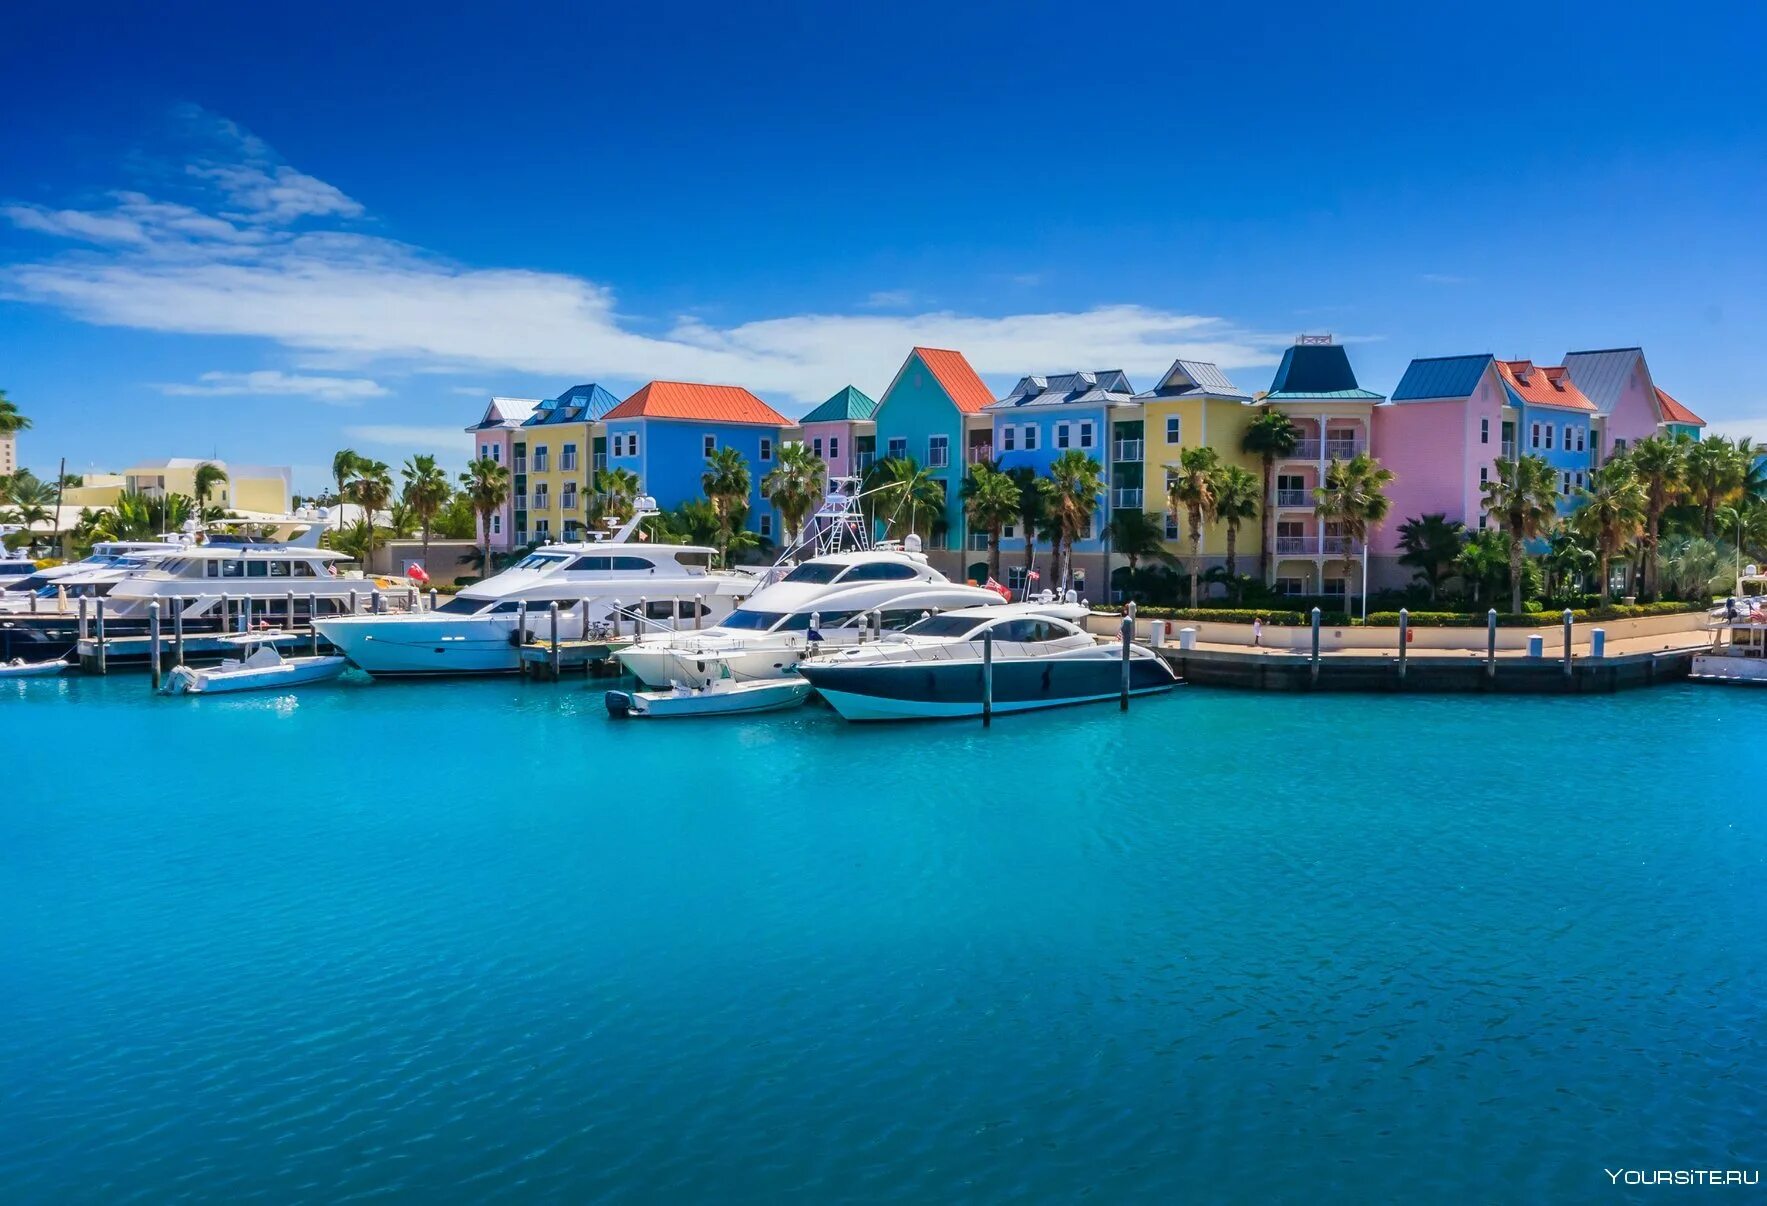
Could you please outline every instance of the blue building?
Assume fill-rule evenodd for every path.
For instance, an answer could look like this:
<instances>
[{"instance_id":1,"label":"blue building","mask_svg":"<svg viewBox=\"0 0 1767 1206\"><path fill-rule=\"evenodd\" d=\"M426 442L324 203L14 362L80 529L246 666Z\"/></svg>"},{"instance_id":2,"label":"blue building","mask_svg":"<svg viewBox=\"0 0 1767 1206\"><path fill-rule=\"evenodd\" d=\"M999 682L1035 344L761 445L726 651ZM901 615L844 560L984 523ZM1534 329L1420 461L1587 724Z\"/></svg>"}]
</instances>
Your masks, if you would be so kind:
<instances>
[{"instance_id":1,"label":"blue building","mask_svg":"<svg viewBox=\"0 0 1767 1206\"><path fill-rule=\"evenodd\" d=\"M750 476L750 495L745 526L767 540L777 540L781 535L778 515L762 498L761 481L775 466L782 435L793 424L745 388L653 380L608 412L605 419L608 468L626 468L636 476L642 491L655 499L660 509L670 510L685 502L705 499L702 477L709 459L718 448L735 448L747 463Z\"/></svg>"},{"instance_id":2,"label":"blue building","mask_svg":"<svg viewBox=\"0 0 1767 1206\"><path fill-rule=\"evenodd\" d=\"M1599 460L1599 442L1591 426L1600 413L1561 366L1539 366L1528 360L1495 361L1506 395L1502 451L1506 454L1538 456L1557 473L1559 514L1566 515L1576 508L1577 491L1587 484L1590 470Z\"/></svg>"},{"instance_id":3,"label":"blue building","mask_svg":"<svg viewBox=\"0 0 1767 1206\"><path fill-rule=\"evenodd\" d=\"M1138 408L1132 385L1120 370L1023 377L1006 397L989 405L984 412L992 421L991 458L1000 469L1029 468L1039 476L1047 475L1054 460L1075 449L1098 462L1102 471L1112 464L1111 448L1115 422ZM1091 533L1074 544L1076 588L1084 594L1088 586L1103 587L1108 577L1108 531L1112 502L1109 472L1101 472L1108 486L1099 497ZM1124 504L1141 509L1139 476L1129 488L1135 496ZM972 535L971 551L986 550L986 534ZM1008 534L1002 543L1021 538L1016 532ZM1022 572L1022 566L1009 566L1009 573Z\"/></svg>"},{"instance_id":4,"label":"blue building","mask_svg":"<svg viewBox=\"0 0 1767 1206\"><path fill-rule=\"evenodd\" d=\"M992 422L983 412L995 398L960 352L918 347L913 348L873 413L876 458L908 460L929 471L946 496L943 520L926 544L930 560L946 573L961 573L965 525L960 491L968 462L991 457Z\"/></svg>"}]
</instances>

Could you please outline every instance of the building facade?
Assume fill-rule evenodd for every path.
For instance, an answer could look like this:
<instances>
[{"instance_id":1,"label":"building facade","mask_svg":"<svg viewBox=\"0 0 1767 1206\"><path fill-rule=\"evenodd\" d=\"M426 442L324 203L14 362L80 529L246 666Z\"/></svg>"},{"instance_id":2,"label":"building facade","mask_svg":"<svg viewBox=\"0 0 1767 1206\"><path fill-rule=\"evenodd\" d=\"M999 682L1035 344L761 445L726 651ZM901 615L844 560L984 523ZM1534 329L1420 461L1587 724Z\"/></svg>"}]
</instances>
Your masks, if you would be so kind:
<instances>
[{"instance_id":1,"label":"building facade","mask_svg":"<svg viewBox=\"0 0 1767 1206\"><path fill-rule=\"evenodd\" d=\"M814 454L825 462L829 477L863 477L875 460L876 402L857 388L848 385L798 420L800 430L797 436Z\"/></svg>"},{"instance_id":2,"label":"building facade","mask_svg":"<svg viewBox=\"0 0 1767 1206\"><path fill-rule=\"evenodd\" d=\"M624 468L635 474L642 490L666 510L705 497L702 476L711 457L719 448L736 448L747 464L751 482L745 526L767 541L778 541L782 535L778 514L762 497L761 482L776 463L778 449L793 423L743 387L653 380L608 412L605 419L609 468Z\"/></svg>"},{"instance_id":3,"label":"building facade","mask_svg":"<svg viewBox=\"0 0 1767 1206\"><path fill-rule=\"evenodd\" d=\"M925 543L930 561L947 574L960 575L964 569L965 531L961 487L971 447L990 448L993 440L993 419L983 412L996 400L960 352L920 347L912 349L875 409L875 455L879 458L909 459L929 471L946 496L942 522Z\"/></svg>"},{"instance_id":4,"label":"building facade","mask_svg":"<svg viewBox=\"0 0 1767 1206\"><path fill-rule=\"evenodd\" d=\"M1597 453L1598 462L1650 436L1685 434L1697 440L1707 424L1656 385L1641 347L1630 347L1567 353L1563 363L1568 375L1597 411L1596 428L1602 438Z\"/></svg>"},{"instance_id":5,"label":"building facade","mask_svg":"<svg viewBox=\"0 0 1767 1206\"><path fill-rule=\"evenodd\" d=\"M1262 461L1242 449L1246 430L1256 413L1250 394L1233 383L1215 363L1178 359L1151 389L1136 397L1141 406L1138 432L1122 432L1138 441L1121 451L1145 456L1140 506L1161 526L1167 555L1188 559L1191 553L1186 517L1174 513L1169 501L1169 487L1187 448L1213 447L1223 465L1238 465L1262 477ZM1253 572L1262 546L1262 524L1258 519L1242 523L1235 537L1236 572ZM1225 564L1227 525L1218 522L1205 525L1199 552L1205 567ZM1120 465L1115 468L1121 478L1129 467Z\"/></svg>"},{"instance_id":6,"label":"building facade","mask_svg":"<svg viewBox=\"0 0 1767 1206\"><path fill-rule=\"evenodd\" d=\"M554 398L541 401L512 439L512 510L517 546L551 540L575 540L583 538L586 522L604 419L620 403L614 394L594 382L572 387Z\"/></svg>"},{"instance_id":7,"label":"building facade","mask_svg":"<svg viewBox=\"0 0 1767 1206\"><path fill-rule=\"evenodd\" d=\"M125 470L123 488L155 499L178 493L194 499L196 470L204 464L213 464L227 474L227 480L218 484L211 493L208 504L232 511L269 515L285 515L290 512L292 499L292 469L288 467L234 464L214 458L165 458L142 462Z\"/></svg>"},{"instance_id":8,"label":"building facade","mask_svg":"<svg viewBox=\"0 0 1767 1206\"><path fill-rule=\"evenodd\" d=\"M478 423L465 429L473 439L473 455L475 459L489 459L511 472L514 461L514 444L520 423L511 416L526 413L539 403L535 400L493 397ZM490 515L490 531L483 531L483 521L475 521L478 543L495 551L506 551L517 546L514 519L514 482L512 473L511 488L502 506Z\"/></svg>"}]
</instances>

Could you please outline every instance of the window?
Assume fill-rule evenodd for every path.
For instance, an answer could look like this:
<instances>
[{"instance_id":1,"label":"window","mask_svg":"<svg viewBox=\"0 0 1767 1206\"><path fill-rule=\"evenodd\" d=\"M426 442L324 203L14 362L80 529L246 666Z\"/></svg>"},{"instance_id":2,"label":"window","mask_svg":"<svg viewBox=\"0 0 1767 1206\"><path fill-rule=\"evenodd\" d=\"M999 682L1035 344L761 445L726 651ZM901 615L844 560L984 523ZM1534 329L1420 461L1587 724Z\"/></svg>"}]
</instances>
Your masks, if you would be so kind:
<instances>
[{"instance_id":1,"label":"window","mask_svg":"<svg viewBox=\"0 0 1767 1206\"><path fill-rule=\"evenodd\" d=\"M759 460L763 462L771 461L773 457L773 440L769 437L762 437L759 444Z\"/></svg>"},{"instance_id":2,"label":"window","mask_svg":"<svg viewBox=\"0 0 1767 1206\"><path fill-rule=\"evenodd\" d=\"M562 491L561 505L563 509L568 510L575 509L577 502L577 483L568 481L563 484Z\"/></svg>"},{"instance_id":3,"label":"window","mask_svg":"<svg viewBox=\"0 0 1767 1206\"><path fill-rule=\"evenodd\" d=\"M1181 417L1175 415L1166 417L1165 437L1166 443L1173 444L1181 442Z\"/></svg>"},{"instance_id":4,"label":"window","mask_svg":"<svg viewBox=\"0 0 1767 1206\"><path fill-rule=\"evenodd\" d=\"M612 435L611 450L611 455L617 457L623 455L623 437L620 433Z\"/></svg>"},{"instance_id":5,"label":"window","mask_svg":"<svg viewBox=\"0 0 1767 1206\"><path fill-rule=\"evenodd\" d=\"M639 434L635 431L627 434L627 455L636 457L639 453Z\"/></svg>"},{"instance_id":6,"label":"window","mask_svg":"<svg viewBox=\"0 0 1767 1206\"><path fill-rule=\"evenodd\" d=\"M285 561L273 561L269 563L269 576L274 578L290 576L290 563Z\"/></svg>"},{"instance_id":7,"label":"window","mask_svg":"<svg viewBox=\"0 0 1767 1206\"><path fill-rule=\"evenodd\" d=\"M573 443L567 443L562 446L560 469L564 471L571 471L577 469L577 462L578 446Z\"/></svg>"},{"instance_id":8,"label":"window","mask_svg":"<svg viewBox=\"0 0 1767 1206\"><path fill-rule=\"evenodd\" d=\"M1094 426L1092 422L1086 421L1079 424L1079 448L1086 449L1093 447L1094 431Z\"/></svg>"},{"instance_id":9,"label":"window","mask_svg":"<svg viewBox=\"0 0 1767 1206\"><path fill-rule=\"evenodd\" d=\"M1478 531L1486 531L1488 524L1488 515L1485 513L1481 513L1478 518Z\"/></svg>"},{"instance_id":10,"label":"window","mask_svg":"<svg viewBox=\"0 0 1767 1206\"><path fill-rule=\"evenodd\" d=\"M772 534L772 516L766 512L759 516L759 534L764 538L770 538Z\"/></svg>"},{"instance_id":11,"label":"window","mask_svg":"<svg viewBox=\"0 0 1767 1206\"><path fill-rule=\"evenodd\" d=\"M1063 422L1055 425L1056 445L1058 449L1067 449L1070 445L1070 424Z\"/></svg>"},{"instance_id":12,"label":"window","mask_svg":"<svg viewBox=\"0 0 1767 1206\"><path fill-rule=\"evenodd\" d=\"M1275 582L1275 589L1277 594L1282 595L1299 596L1305 594L1305 583L1303 579L1294 577L1278 577Z\"/></svg>"},{"instance_id":13,"label":"window","mask_svg":"<svg viewBox=\"0 0 1767 1206\"><path fill-rule=\"evenodd\" d=\"M532 451L533 467L534 472L546 472L549 467L549 447L545 445L536 445Z\"/></svg>"},{"instance_id":14,"label":"window","mask_svg":"<svg viewBox=\"0 0 1767 1206\"><path fill-rule=\"evenodd\" d=\"M1485 466L1481 466L1480 471L1480 481L1481 485L1487 484L1489 479L1489 468Z\"/></svg>"},{"instance_id":15,"label":"window","mask_svg":"<svg viewBox=\"0 0 1767 1206\"><path fill-rule=\"evenodd\" d=\"M491 534L496 535L501 535L501 515L493 513L491 517Z\"/></svg>"},{"instance_id":16,"label":"window","mask_svg":"<svg viewBox=\"0 0 1767 1206\"><path fill-rule=\"evenodd\" d=\"M839 436L830 436L828 443L828 454L830 458L836 458L840 455L839 450Z\"/></svg>"},{"instance_id":17,"label":"window","mask_svg":"<svg viewBox=\"0 0 1767 1206\"><path fill-rule=\"evenodd\" d=\"M673 600L650 600L645 603L644 617L648 620L669 620L674 618L675 612L675 605Z\"/></svg>"},{"instance_id":18,"label":"window","mask_svg":"<svg viewBox=\"0 0 1767 1206\"><path fill-rule=\"evenodd\" d=\"M823 456L823 441L819 436L812 441L812 446L813 454L819 458Z\"/></svg>"},{"instance_id":19,"label":"window","mask_svg":"<svg viewBox=\"0 0 1767 1206\"><path fill-rule=\"evenodd\" d=\"M1323 594L1328 597L1343 597L1346 592L1346 579L1339 578L1326 579L1323 584Z\"/></svg>"},{"instance_id":20,"label":"window","mask_svg":"<svg viewBox=\"0 0 1767 1206\"><path fill-rule=\"evenodd\" d=\"M1561 494L1569 495L1571 491L1571 473L1565 470L1562 474Z\"/></svg>"},{"instance_id":21,"label":"window","mask_svg":"<svg viewBox=\"0 0 1767 1206\"><path fill-rule=\"evenodd\" d=\"M479 447L479 455L480 459L488 458L491 454L491 446L482 444Z\"/></svg>"},{"instance_id":22,"label":"window","mask_svg":"<svg viewBox=\"0 0 1767 1206\"><path fill-rule=\"evenodd\" d=\"M702 453L705 458L709 459L715 454L717 447L716 437L708 434L702 437Z\"/></svg>"},{"instance_id":23,"label":"window","mask_svg":"<svg viewBox=\"0 0 1767 1206\"><path fill-rule=\"evenodd\" d=\"M1482 418L1480 421L1480 444L1489 444L1490 426L1490 422L1488 418Z\"/></svg>"},{"instance_id":24,"label":"window","mask_svg":"<svg viewBox=\"0 0 1767 1206\"><path fill-rule=\"evenodd\" d=\"M1627 441L1623 438L1616 438L1614 441L1614 450L1615 454L1624 452L1627 446Z\"/></svg>"},{"instance_id":25,"label":"window","mask_svg":"<svg viewBox=\"0 0 1767 1206\"><path fill-rule=\"evenodd\" d=\"M241 578L245 576L245 568L243 562L235 560L221 562L221 578Z\"/></svg>"},{"instance_id":26,"label":"window","mask_svg":"<svg viewBox=\"0 0 1767 1206\"><path fill-rule=\"evenodd\" d=\"M1541 447L1541 425L1537 422L1530 424L1530 448L1537 449Z\"/></svg>"},{"instance_id":27,"label":"window","mask_svg":"<svg viewBox=\"0 0 1767 1206\"><path fill-rule=\"evenodd\" d=\"M907 455L907 439L903 437L890 437L887 442L887 457L895 459L905 459Z\"/></svg>"},{"instance_id":28,"label":"window","mask_svg":"<svg viewBox=\"0 0 1767 1206\"><path fill-rule=\"evenodd\" d=\"M1035 450L1038 446L1038 428L1034 425L1026 425L1023 429L1023 448L1028 451Z\"/></svg>"},{"instance_id":29,"label":"window","mask_svg":"<svg viewBox=\"0 0 1767 1206\"><path fill-rule=\"evenodd\" d=\"M1554 426L1549 423L1544 426L1545 449L1549 450L1553 449L1554 431Z\"/></svg>"},{"instance_id":30,"label":"window","mask_svg":"<svg viewBox=\"0 0 1767 1206\"><path fill-rule=\"evenodd\" d=\"M927 466L931 468L946 467L949 463L948 435L933 435L928 438Z\"/></svg>"},{"instance_id":31,"label":"window","mask_svg":"<svg viewBox=\"0 0 1767 1206\"><path fill-rule=\"evenodd\" d=\"M1002 451L1013 451L1016 446L1016 428L1011 425L1005 425L1000 430Z\"/></svg>"},{"instance_id":32,"label":"window","mask_svg":"<svg viewBox=\"0 0 1767 1206\"><path fill-rule=\"evenodd\" d=\"M1565 424L1563 428L1563 438L1561 447L1566 451L1572 451L1574 427L1570 424Z\"/></svg>"},{"instance_id":33,"label":"window","mask_svg":"<svg viewBox=\"0 0 1767 1206\"><path fill-rule=\"evenodd\" d=\"M786 574L781 581L814 585L831 585L846 567L837 563L821 562L812 560L799 565Z\"/></svg>"},{"instance_id":34,"label":"window","mask_svg":"<svg viewBox=\"0 0 1767 1206\"><path fill-rule=\"evenodd\" d=\"M1576 440L1576 451L1581 452L1586 451L1587 429L1582 427L1575 428Z\"/></svg>"},{"instance_id":35,"label":"window","mask_svg":"<svg viewBox=\"0 0 1767 1206\"><path fill-rule=\"evenodd\" d=\"M501 445L491 445L491 458L496 463L501 463Z\"/></svg>"},{"instance_id":36,"label":"window","mask_svg":"<svg viewBox=\"0 0 1767 1206\"><path fill-rule=\"evenodd\" d=\"M859 564L853 568L842 580L843 584L865 581L894 581L915 579L919 575L913 566L890 561Z\"/></svg>"},{"instance_id":37,"label":"window","mask_svg":"<svg viewBox=\"0 0 1767 1206\"><path fill-rule=\"evenodd\" d=\"M535 536L537 541L544 542L550 537L549 519L538 519L535 525Z\"/></svg>"},{"instance_id":38,"label":"window","mask_svg":"<svg viewBox=\"0 0 1767 1206\"><path fill-rule=\"evenodd\" d=\"M549 505L549 489L547 484L541 483L535 486L532 497L532 505L534 510L546 510Z\"/></svg>"},{"instance_id":39,"label":"window","mask_svg":"<svg viewBox=\"0 0 1767 1206\"><path fill-rule=\"evenodd\" d=\"M1583 471L1579 470L1574 475L1574 484L1580 491L1585 485L1585 479Z\"/></svg>"},{"instance_id":40,"label":"window","mask_svg":"<svg viewBox=\"0 0 1767 1206\"><path fill-rule=\"evenodd\" d=\"M1007 569L1007 583L1009 590L1016 593L1023 589L1027 574L1026 568L1022 565L1009 565Z\"/></svg>"},{"instance_id":41,"label":"window","mask_svg":"<svg viewBox=\"0 0 1767 1206\"><path fill-rule=\"evenodd\" d=\"M1164 517L1164 540L1179 540L1179 525L1175 518L1169 510Z\"/></svg>"}]
</instances>

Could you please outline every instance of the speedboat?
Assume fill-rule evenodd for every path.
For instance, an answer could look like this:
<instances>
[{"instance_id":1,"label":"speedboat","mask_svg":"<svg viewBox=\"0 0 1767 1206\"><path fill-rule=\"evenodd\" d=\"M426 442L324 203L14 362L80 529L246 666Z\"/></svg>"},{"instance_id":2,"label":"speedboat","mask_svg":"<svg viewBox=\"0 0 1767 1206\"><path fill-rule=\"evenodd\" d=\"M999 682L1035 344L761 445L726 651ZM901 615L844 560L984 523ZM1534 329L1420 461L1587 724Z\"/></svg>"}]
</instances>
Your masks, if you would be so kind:
<instances>
[{"instance_id":1,"label":"speedboat","mask_svg":"<svg viewBox=\"0 0 1767 1206\"><path fill-rule=\"evenodd\" d=\"M559 640L627 640L647 632L672 632L718 622L755 589L758 579L749 572L711 570L715 550L707 547L653 543L639 538L639 523L657 513L650 499L640 499L632 518L602 539L543 545L504 571L464 589L436 610L410 614L325 617L316 622L321 635L360 668L375 676L459 675L511 673L520 669L520 644L529 639L551 637L550 606L559 606Z\"/></svg>"},{"instance_id":2,"label":"speedboat","mask_svg":"<svg viewBox=\"0 0 1767 1206\"><path fill-rule=\"evenodd\" d=\"M687 718L773 711L796 706L806 701L812 692L811 684L798 677L790 677L741 681L730 678L718 678L698 687L682 683L662 691L607 691L604 700L611 716L622 718Z\"/></svg>"},{"instance_id":3,"label":"speedboat","mask_svg":"<svg viewBox=\"0 0 1767 1206\"><path fill-rule=\"evenodd\" d=\"M0 663L0 679L47 677L59 675L67 669L69 664L65 660L55 659L46 661L30 662L20 659L14 659L5 663Z\"/></svg>"},{"instance_id":4,"label":"speedboat","mask_svg":"<svg viewBox=\"0 0 1767 1206\"><path fill-rule=\"evenodd\" d=\"M0 556L0 591L9 589L38 571L34 561L25 556Z\"/></svg>"},{"instance_id":5,"label":"speedboat","mask_svg":"<svg viewBox=\"0 0 1767 1206\"><path fill-rule=\"evenodd\" d=\"M984 637L992 640L992 711L1002 714L1120 698L1123 688L1123 646L1121 640L1103 641L1078 626L1085 610L1074 604L1021 603L996 607L960 609L928 618L882 640L806 661L799 672L845 720L862 721L979 716L983 711L987 689L984 668ZM1131 643L1129 654L1129 694L1141 695L1170 690L1178 680L1168 665L1151 650Z\"/></svg>"},{"instance_id":6,"label":"speedboat","mask_svg":"<svg viewBox=\"0 0 1767 1206\"><path fill-rule=\"evenodd\" d=\"M242 659L225 660L216 666L200 668L179 665L169 672L161 690L164 694L215 694L257 690L281 689L293 686L334 680L346 669L347 660L338 656L309 656L285 657L269 642L260 642Z\"/></svg>"}]
</instances>

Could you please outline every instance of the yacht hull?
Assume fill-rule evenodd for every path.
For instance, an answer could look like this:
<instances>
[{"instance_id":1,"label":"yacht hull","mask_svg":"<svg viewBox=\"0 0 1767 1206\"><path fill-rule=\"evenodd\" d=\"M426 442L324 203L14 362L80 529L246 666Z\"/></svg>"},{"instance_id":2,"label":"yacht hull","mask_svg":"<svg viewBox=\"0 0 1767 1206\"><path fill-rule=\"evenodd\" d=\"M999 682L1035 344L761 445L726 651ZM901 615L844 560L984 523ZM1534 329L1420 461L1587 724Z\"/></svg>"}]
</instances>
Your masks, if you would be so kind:
<instances>
[{"instance_id":1,"label":"yacht hull","mask_svg":"<svg viewBox=\"0 0 1767 1206\"><path fill-rule=\"evenodd\" d=\"M804 665L799 672L845 720L866 721L975 717L983 712L983 675L980 660L924 661L867 665ZM1001 660L995 663L992 712L1004 714L1119 699L1123 673L1119 658L1088 658ZM1138 696L1169 691L1177 680L1161 659L1139 656L1131 661L1130 694Z\"/></svg>"},{"instance_id":2,"label":"yacht hull","mask_svg":"<svg viewBox=\"0 0 1767 1206\"><path fill-rule=\"evenodd\" d=\"M761 713L794 707L806 702L812 690L808 683L794 677L743 683L726 682L707 688L649 692L608 691L604 697L611 716L661 719Z\"/></svg>"},{"instance_id":3,"label":"yacht hull","mask_svg":"<svg viewBox=\"0 0 1767 1206\"><path fill-rule=\"evenodd\" d=\"M425 615L405 617L352 617L318 621L320 635L361 670L373 676L451 676L513 674L520 668L519 653L513 641L515 618L450 617Z\"/></svg>"},{"instance_id":4,"label":"yacht hull","mask_svg":"<svg viewBox=\"0 0 1767 1206\"><path fill-rule=\"evenodd\" d=\"M804 658L804 645L789 646L776 644L769 647L707 649L707 659L697 659L693 650L669 648L661 643L648 645L631 645L614 654L626 671L648 687L664 689L686 679L703 684L721 676L721 666L728 666L731 677L743 680L773 679L791 674Z\"/></svg>"}]
</instances>

